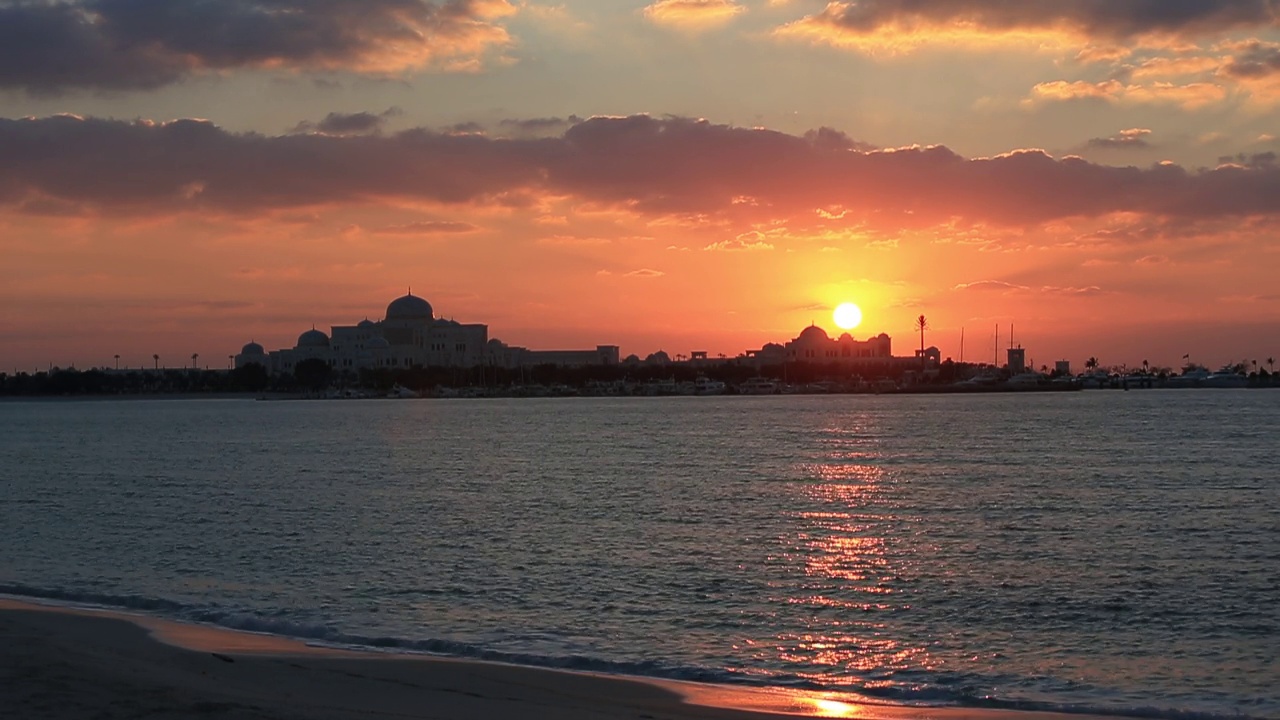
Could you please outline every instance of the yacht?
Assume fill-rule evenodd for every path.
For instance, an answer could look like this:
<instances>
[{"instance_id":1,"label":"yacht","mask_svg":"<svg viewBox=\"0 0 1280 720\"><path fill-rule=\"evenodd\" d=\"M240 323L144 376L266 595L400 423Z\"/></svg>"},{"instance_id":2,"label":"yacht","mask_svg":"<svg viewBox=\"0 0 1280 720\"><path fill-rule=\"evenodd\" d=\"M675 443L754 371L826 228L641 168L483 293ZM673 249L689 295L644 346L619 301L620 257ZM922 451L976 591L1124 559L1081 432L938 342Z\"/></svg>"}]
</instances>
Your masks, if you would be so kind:
<instances>
[{"instance_id":1,"label":"yacht","mask_svg":"<svg viewBox=\"0 0 1280 720\"><path fill-rule=\"evenodd\" d=\"M777 382L768 378L760 377L754 377L746 380L738 387L740 393L746 395L760 395L777 394L780 390Z\"/></svg>"},{"instance_id":2,"label":"yacht","mask_svg":"<svg viewBox=\"0 0 1280 720\"><path fill-rule=\"evenodd\" d=\"M725 383L707 378L706 376L699 375L694 382L694 392L698 395L717 395L722 394L726 391L726 387Z\"/></svg>"}]
</instances>

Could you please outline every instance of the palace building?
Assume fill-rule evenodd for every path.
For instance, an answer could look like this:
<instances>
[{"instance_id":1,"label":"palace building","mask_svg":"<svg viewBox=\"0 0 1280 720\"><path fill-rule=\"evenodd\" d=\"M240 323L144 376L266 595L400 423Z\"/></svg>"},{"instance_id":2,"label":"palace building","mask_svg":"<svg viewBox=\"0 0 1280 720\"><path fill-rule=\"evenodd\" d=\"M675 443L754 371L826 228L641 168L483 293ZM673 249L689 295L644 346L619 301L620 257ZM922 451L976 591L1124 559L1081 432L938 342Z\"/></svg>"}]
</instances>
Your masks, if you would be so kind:
<instances>
[{"instance_id":1,"label":"palace building","mask_svg":"<svg viewBox=\"0 0 1280 720\"><path fill-rule=\"evenodd\" d=\"M299 362L314 359L323 360L336 370L357 370L365 368L455 367L468 368L479 366L516 367L544 364L575 366L619 363L618 346L598 346L593 350L565 350L537 351L509 345L488 337L488 326L483 324L465 324L436 317L429 301L409 293L390 302L381 321L363 320L354 325L332 326L330 335L314 328L300 334L294 347L268 352L257 342L247 343L235 358L236 368L257 362L274 374L292 373Z\"/></svg>"},{"instance_id":2,"label":"palace building","mask_svg":"<svg viewBox=\"0 0 1280 720\"><path fill-rule=\"evenodd\" d=\"M892 353L891 337L885 333L860 341L845 332L837 338L830 337L826 331L814 324L803 329L796 338L783 344L771 343L758 350L748 350L745 355L763 365L788 363L858 365L887 364L919 364L922 354L926 362L936 366L940 360L940 351L933 346L908 358L897 358Z\"/></svg>"}]
</instances>

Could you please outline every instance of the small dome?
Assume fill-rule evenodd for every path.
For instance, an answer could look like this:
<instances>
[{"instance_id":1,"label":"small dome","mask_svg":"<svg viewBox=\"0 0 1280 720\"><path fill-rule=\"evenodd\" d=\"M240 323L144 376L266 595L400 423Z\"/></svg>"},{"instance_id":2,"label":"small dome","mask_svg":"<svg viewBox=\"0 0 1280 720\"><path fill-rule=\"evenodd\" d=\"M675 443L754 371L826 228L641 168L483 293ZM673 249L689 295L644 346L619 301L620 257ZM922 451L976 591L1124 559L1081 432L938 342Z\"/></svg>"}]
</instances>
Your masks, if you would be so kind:
<instances>
[{"instance_id":1,"label":"small dome","mask_svg":"<svg viewBox=\"0 0 1280 720\"><path fill-rule=\"evenodd\" d=\"M266 353L263 347L255 342L250 342L242 347L241 354L244 355L262 355Z\"/></svg>"},{"instance_id":2,"label":"small dome","mask_svg":"<svg viewBox=\"0 0 1280 720\"><path fill-rule=\"evenodd\" d=\"M376 325L375 323L366 318L358 323L356 327L363 329L367 329L375 327Z\"/></svg>"},{"instance_id":3,"label":"small dome","mask_svg":"<svg viewBox=\"0 0 1280 720\"><path fill-rule=\"evenodd\" d=\"M800 334L799 339L804 340L817 340L828 341L829 337L825 330L815 325L811 325L803 330Z\"/></svg>"},{"instance_id":4,"label":"small dome","mask_svg":"<svg viewBox=\"0 0 1280 720\"><path fill-rule=\"evenodd\" d=\"M313 329L305 332L300 335L297 342L296 347L301 348L329 348L329 339L326 334L313 328Z\"/></svg>"},{"instance_id":5,"label":"small dome","mask_svg":"<svg viewBox=\"0 0 1280 720\"><path fill-rule=\"evenodd\" d=\"M433 308L425 299L409 294L392 301L387 307L386 320L434 320Z\"/></svg>"},{"instance_id":6,"label":"small dome","mask_svg":"<svg viewBox=\"0 0 1280 720\"><path fill-rule=\"evenodd\" d=\"M389 348L390 346L389 342L384 338L380 336L375 336L368 340L365 347L370 350L384 350Z\"/></svg>"}]
</instances>

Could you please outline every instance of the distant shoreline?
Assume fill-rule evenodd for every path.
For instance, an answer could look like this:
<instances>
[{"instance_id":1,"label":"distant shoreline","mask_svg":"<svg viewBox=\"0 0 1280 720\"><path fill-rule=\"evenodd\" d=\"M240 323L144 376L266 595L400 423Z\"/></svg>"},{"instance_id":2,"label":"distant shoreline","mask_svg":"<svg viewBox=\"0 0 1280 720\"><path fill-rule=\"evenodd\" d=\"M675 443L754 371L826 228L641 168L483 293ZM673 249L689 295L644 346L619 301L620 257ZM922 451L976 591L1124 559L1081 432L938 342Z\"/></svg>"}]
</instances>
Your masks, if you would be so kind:
<instances>
[{"instance_id":1,"label":"distant shoreline","mask_svg":"<svg viewBox=\"0 0 1280 720\"><path fill-rule=\"evenodd\" d=\"M138 394L89 394L67 395L12 395L0 396L0 403L13 402L65 402L88 401L136 401L205 399L214 400L255 400L268 395L281 395L276 393L142 393ZM293 396L284 396L270 399L292 399Z\"/></svg>"}]
</instances>

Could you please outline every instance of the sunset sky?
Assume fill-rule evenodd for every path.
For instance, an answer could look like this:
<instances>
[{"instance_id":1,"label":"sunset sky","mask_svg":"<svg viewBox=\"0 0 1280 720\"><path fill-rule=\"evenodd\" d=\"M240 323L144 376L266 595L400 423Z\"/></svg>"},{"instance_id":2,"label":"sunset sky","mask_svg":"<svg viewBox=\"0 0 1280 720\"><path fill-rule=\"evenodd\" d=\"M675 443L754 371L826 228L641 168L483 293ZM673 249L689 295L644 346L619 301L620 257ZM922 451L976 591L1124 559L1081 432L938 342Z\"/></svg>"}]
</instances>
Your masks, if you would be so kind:
<instances>
[{"instance_id":1,"label":"sunset sky","mask_svg":"<svg viewBox=\"0 0 1280 720\"><path fill-rule=\"evenodd\" d=\"M445 317L489 324L491 337L541 350L619 344L623 354L701 350L732 356L793 337L812 321L834 332L831 308L852 300L866 315L854 337L888 332L899 355L918 345L914 317L929 317L928 343L959 360L962 327L967 361L992 359L995 326L1012 324L1035 365L1097 356L1103 365L1179 365L1184 354L1210 365L1280 356L1280 0L656 0L221 0L0 0L0 372L62 366L163 363L220 366L250 338L272 349L292 346L300 331L380 318L388 302L411 287Z\"/></svg>"}]
</instances>

